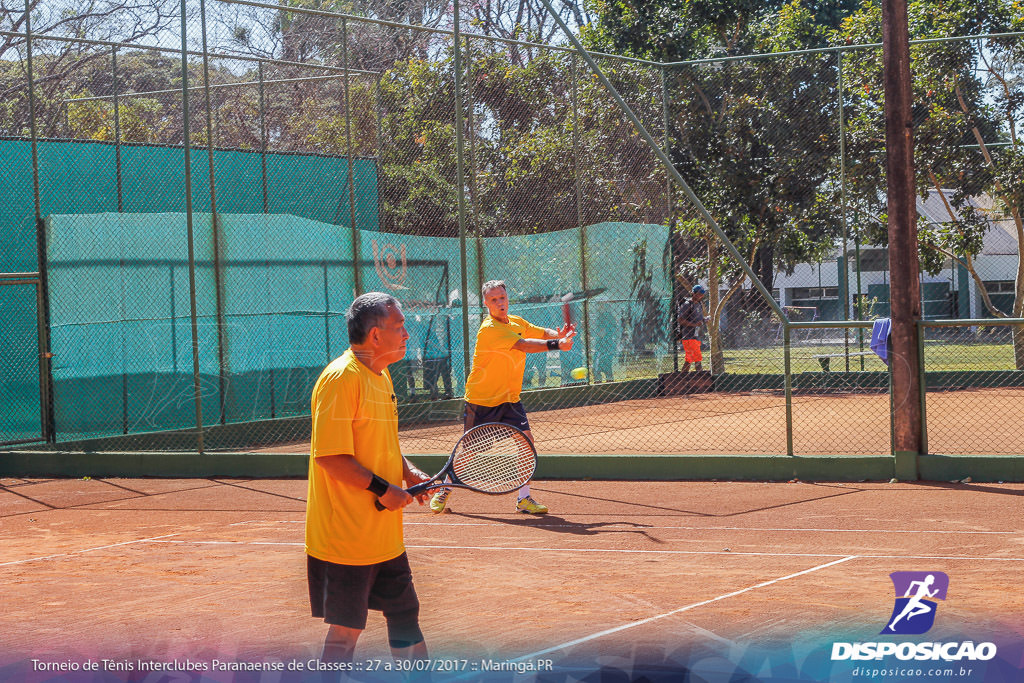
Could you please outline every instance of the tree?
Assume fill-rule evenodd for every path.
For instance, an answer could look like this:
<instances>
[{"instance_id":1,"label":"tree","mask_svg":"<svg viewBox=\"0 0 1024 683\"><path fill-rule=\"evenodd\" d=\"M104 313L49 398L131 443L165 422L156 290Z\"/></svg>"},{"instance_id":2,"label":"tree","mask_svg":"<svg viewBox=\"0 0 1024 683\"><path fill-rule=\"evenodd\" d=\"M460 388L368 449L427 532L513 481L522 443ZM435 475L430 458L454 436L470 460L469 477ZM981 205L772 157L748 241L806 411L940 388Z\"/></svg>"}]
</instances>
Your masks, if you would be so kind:
<instances>
[{"instance_id":1,"label":"tree","mask_svg":"<svg viewBox=\"0 0 1024 683\"><path fill-rule=\"evenodd\" d=\"M559 28L544 5L536 0L485 0L465 4L463 11L469 15L472 27L485 35L511 39L528 40L544 44L559 43L563 37ZM591 21L591 16L585 2L575 0L555 0L551 4L570 28L583 26ZM512 48L517 51L523 48Z\"/></svg>"},{"instance_id":2,"label":"tree","mask_svg":"<svg viewBox=\"0 0 1024 683\"><path fill-rule=\"evenodd\" d=\"M382 149L380 187L382 228L387 231L438 236L457 236L458 232L454 106L454 76L450 55L438 61L411 59L396 63L383 76L380 82Z\"/></svg>"},{"instance_id":3,"label":"tree","mask_svg":"<svg viewBox=\"0 0 1024 683\"><path fill-rule=\"evenodd\" d=\"M932 192L943 204L949 220L933 224L919 217L919 254L923 270L936 275L949 259L963 266L974 280L986 310L995 317L1020 317L1024 312L1024 228L1024 153L1016 129L1024 109L1024 92L1019 65L1024 52L1017 38L988 39L981 49L971 40L915 45L911 54L914 87L915 161L917 187L923 199ZM851 54L847 93L850 166L848 176L857 211L868 219L861 229L863 240L882 245L888 244L885 222L884 150L880 51L864 50ZM1024 25L1019 8L1004 0L987 0L983 2L917 0L908 6L912 39L1017 31ZM974 261L982 248L984 235L1001 216L1011 217L1018 240L1016 291L1011 311L1003 311L994 307ZM876 2L869 2L842 26L841 38L854 44L878 39L880 8ZM1015 329L1014 340L1016 368L1024 370L1024 335Z\"/></svg>"},{"instance_id":4,"label":"tree","mask_svg":"<svg viewBox=\"0 0 1024 683\"><path fill-rule=\"evenodd\" d=\"M838 196L838 136L835 128L838 100L834 92L836 63L833 55L790 56L667 67L665 72L669 113L669 154L671 161L742 254L749 254L752 268L769 291L777 268L791 270L796 264L824 256L841 230ZM667 62L704 57L718 57L753 51L791 50L823 44L828 30L855 6L847 1L815 4L735 1L696 3L668 0L640 4L617 0L600 0L594 4L598 21L583 32L589 47ZM688 281L708 279L713 372L722 372L720 325L725 305L738 291L742 282L735 264L728 264L710 230L694 219L697 212L684 204L673 218L672 270ZM749 312L768 306L751 287L738 309ZM727 281L726 295L719 297L718 282Z\"/></svg>"},{"instance_id":5,"label":"tree","mask_svg":"<svg viewBox=\"0 0 1024 683\"><path fill-rule=\"evenodd\" d=\"M488 41L472 40L472 50L467 55L467 92L473 103L472 116L466 131L471 137L467 150L471 156L471 189L476 225L484 235L520 234L578 226L574 178L574 155L571 130L571 92L569 59L565 54L542 50L533 55Z\"/></svg>"},{"instance_id":6,"label":"tree","mask_svg":"<svg viewBox=\"0 0 1024 683\"><path fill-rule=\"evenodd\" d=\"M91 40L138 43L168 38L180 16L180 4L175 0L98 0L77 7L71 12L57 4L31 0L28 5L32 33L38 37L33 40L35 97L37 101L36 122L38 134L44 135L55 130L64 114L62 103L70 84L83 81L82 72L109 68L110 49L64 40L50 40L42 36L67 39L86 38ZM29 118L26 48L27 38L23 35L29 24L24 3L0 4L0 27L10 33L0 34L0 115L0 124L5 130L27 135Z\"/></svg>"},{"instance_id":7,"label":"tree","mask_svg":"<svg viewBox=\"0 0 1024 683\"><path fill-rule=\"evenodd\" d=\"M594 0L591 4L594 21L582 29L581 34L588 45L611 52L656 61L667 62L824 46L828 37L828 29L838 27L841 21L859 6L858 0L823 0L819 2L802 2L795 0L710 0L702 2L683 0L655 0L640 2L629 0Z\"/></svg>"}]
</instances>

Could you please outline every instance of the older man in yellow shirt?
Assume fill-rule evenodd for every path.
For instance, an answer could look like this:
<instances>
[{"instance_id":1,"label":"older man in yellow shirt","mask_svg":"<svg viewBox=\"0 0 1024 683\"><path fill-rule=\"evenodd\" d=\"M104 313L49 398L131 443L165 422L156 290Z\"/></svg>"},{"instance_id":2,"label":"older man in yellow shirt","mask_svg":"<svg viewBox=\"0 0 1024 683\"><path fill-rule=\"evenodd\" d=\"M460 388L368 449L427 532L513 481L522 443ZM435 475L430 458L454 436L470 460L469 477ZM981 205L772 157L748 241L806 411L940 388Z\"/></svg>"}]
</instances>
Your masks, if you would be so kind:
<instances>
[{"instance_id":1,"label":"older man in yellow shirt","mask_svg":"<svg viewBox=\"0 0 1024 683\"><path fill-rule=\"evenodd\" d=\"M488 312L478 331L471 371L467 380L465 399L464 429L468 430L477 425L492 422L506 423L523 430L528 438L533 441L528 420L520 399L527 353L545 353L551 350L567 351L571 349L576 328L568 323L558 330L537 327L519 316L510 315L507 289L504 281L492 280L482 285L482 301ZM515 511L530 514L543 514L548 512L548 507L533 500L528 483L520 489ZM431 498L430 507L434 513L442 513L446 508L452 489L441 489Z\"/></svg>"},{"instance_id":2,"label":"older man in yellow shirt","mask_svg":"<svg viewBox=\"0 0 1024 683\"><path fill-rule=\"evenodd\" d=\"M403 541L402 509L414 500L402 487L429 479L402 456L399 449L397 403L387 366L405 355L408 336L399 302L385 293L368 293L356 298L346 314L351 347L326 367L315 385L311 400L312 430L305 536L308 581L312 615L323 619L329 627L322 654L323 661L351 662L356 643L366 624L369 609L381 611L386 621L391 649L396 659L426 659L427 652L419 625L419 606ZM379 512L373 504L379 501L387 510Z\"/></svg>"}]
</instances>

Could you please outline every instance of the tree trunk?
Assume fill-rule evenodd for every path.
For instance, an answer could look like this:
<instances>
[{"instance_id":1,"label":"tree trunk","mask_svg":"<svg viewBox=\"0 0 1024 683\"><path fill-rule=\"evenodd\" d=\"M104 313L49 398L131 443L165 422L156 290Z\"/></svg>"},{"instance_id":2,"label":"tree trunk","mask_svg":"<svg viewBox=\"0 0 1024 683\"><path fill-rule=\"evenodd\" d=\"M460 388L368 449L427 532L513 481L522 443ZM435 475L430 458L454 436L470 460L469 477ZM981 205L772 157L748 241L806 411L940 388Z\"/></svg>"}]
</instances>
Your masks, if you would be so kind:
<instances>
[{"instance_id":1,"label":"tree trunk","mask_svg":"<svg viewBox=\"0 0 1024 683\"><path fill-rule=\"evenodd\" d=\"M1018 241L1018 257L1014 303L1012 309L1012 316L1019 319L1024 313L1024 224L1019 209L1016 205L1010 204L1011 213L1013 217L1016 229ZM1024 328L1015 324L1012 328L1014 351L1015 369L1024 371Z\"/></svg>"},{"instance_id":2,"label":"tree trunk","mask_svg":"<svg viewBox=\"0 0 1024 683\"><path fill-rule=\"evenodd\" d=\"M758 252L758 266L757 275L766 289L771 293L774 281L774 247L769 243L762 246ZM768 302L762 302L762 307L768 307ZM757 292L756 288L752 287L752 292Z\"/></svg>"},{"instance_id":3,"label":"tree trunk","mask_svg":"<svg viewBox=\"0 0 1024 683\"><path fill-rule=\"evenodd\" d=\"M709 342L709 353L712 375L719 375L725 373L724 355L720 330L720 323L722 311L724 305L720 298L719 269L720 254L715 236L711 234L707 240L707 249L709 266L708 287L709 322L706 326Z\"/></svg>"}]
</instances>

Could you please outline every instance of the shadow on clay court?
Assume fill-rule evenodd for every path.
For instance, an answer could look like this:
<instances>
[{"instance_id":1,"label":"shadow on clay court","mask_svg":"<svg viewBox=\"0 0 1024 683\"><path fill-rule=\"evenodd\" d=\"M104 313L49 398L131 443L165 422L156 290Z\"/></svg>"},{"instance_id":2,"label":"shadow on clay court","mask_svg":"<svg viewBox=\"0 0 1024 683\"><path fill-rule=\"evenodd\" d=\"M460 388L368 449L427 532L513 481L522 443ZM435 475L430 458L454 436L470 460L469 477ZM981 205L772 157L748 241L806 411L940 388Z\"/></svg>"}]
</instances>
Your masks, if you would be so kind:
<instances>
[{"instance_id":1,"label":"shadow on clay court","mask_svg":"<svg viewBox=\"0 0 1024 683\"><path fill-rule=\"evenodd\" d=\"M26 482L16 485L0 485L0 490L22 499L51 510L71 510L79 508L85 508L96 504L95 500L72 504L60 504L48 502L39 496L34 496L16 489L25 486L34 486L57 482L73 481L75 480L41 480ZM95 479L95 481L104 485L124 492L129 494L119 498L103 499L103 503L113 503L148 498L166 494L168 492L148 492L140 491L102 479ZM183 489L176 489L174 493L197 490L210 487L210 482L203 480L204 484ZM25 514L32 514L37 511L17 512L8 515L0 515L0 517L12 517Z\"/></svg>"},{"instance_id":2,"label":"shadow on clay court","mask_svg":"<svg viewBox=\"0 0 1024 683\"><path fill-rule=\"evenodd\" d=\"M470 519L509 524L513 526L534 528L544 531L584 536L592 536L608 533L628 533L641 535L655 543L664 543L660 539L650 536L646 529L652 525L629 522L602 522L584 523L571 521L555 515L547 514L541 516L517 518L513 519L478 514L453 512L451 514ZM632 528L609 528L611 527L634 527Z\"/></svg>"},{"instance_id":3,"label":"shadow on clay court","mask_svg":"<svg viewBox=\"0 0 1024 683\"><path fill-rule=\"evenodd\" d=\"M850 485L821 483L800 481L800 484L825 488L834 488L843 489L839 492L824 495L804 497L798 500L785 502L774 505L748 508L743 510L712 513L642 503L632 500L620 500L610 497L589 496L577 493L570 494L573 498L620 504L638 508L646 508L652 510L658 510L673 516L680 514L697 517L724 518L740 516L752 513L784 508L860 493L863 491ZM644 513L653 516L657 513Z\"/></svg>"},{"instance_id":4,"label":"shadow on clay court","mask_svg":"<svg viewBox=\"0 0 1024 683\"><path fill-rule=\"evenodd\" d=\"M989 493L1021 497L1019 496L1024 496L1024 490L1015 490L999 488L970 483L924 481L918 482L904 482L917 487L961 491L971 491L981 493Z\"/></svg>"},{"instance_id":5,"label":"shadow on clay court","mask_svg":"<svg viewBox=\"0 0 1024 683\"><path fill-rule=\"evenodd\" d=\"M255 487L243 485L253 480L230 481L217 479L194 479L195 485L160 491L143 491L101 478L90 479L94 482L127 494L116 498L92 499L71 504L63 504L56 502L49 502L39 495L33 495L17 489L24 487L52 484L63 484L72 485L76 479L56 479L27 481L12 485L8 484L0 485L0 491L8 493L21 499L51 510L65 510L86 509L101 503L105 505L193 493L204 490L225 486L252 493L280 498L289 501L305 504L305 498L285 495ZM224 512L245 511L237 506L213 507L196 504L180 503L163 508L143 508L148 512L164 511L171 512L185 511ZM4 518L34 514L39 511L20 511L0 516ZM277 512L262 506L258 511L265 512ZM51 496L60 498L60 493L49 492ZM121 510L131 510L135 508L122 506ZM282 510L282 512L293 512L293 510Z\"/></svg>"},{"instance_id":6,"label":"shadow on clay court","mask_svg":"<svg viewBox=\"0 0 1024 683\"><path fill-rule=\"evenodd\" d=\"M222 480L220 479L214 479L213 482L220 485L234 487L249 492L257 493L296 502L306 503L306 496L292 496L276 493L252 486L246 486L242 484L252 483L252 480L244 480L240 482Z\"/></svg>"}]
</instances>

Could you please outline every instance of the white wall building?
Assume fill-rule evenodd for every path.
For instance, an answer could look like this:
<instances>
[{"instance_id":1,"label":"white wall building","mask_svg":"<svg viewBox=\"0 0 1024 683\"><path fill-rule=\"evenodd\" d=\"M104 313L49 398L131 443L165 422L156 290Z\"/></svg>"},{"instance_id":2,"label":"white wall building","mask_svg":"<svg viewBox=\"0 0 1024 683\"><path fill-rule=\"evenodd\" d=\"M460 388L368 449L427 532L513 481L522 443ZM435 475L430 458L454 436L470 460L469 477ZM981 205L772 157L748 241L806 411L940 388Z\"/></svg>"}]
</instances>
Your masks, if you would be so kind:
<instances>
[{"instance_id":1,"label":"white wall building","mask_svg":"<svg viewBox=\"0 0 1024 683\"><path fill-rule=\"evenodd\" d=\"M858 292L857 255L853 240L848 243L848 288L850 295L844 314L840 298L841 245L837 249L833 258L816 264L800 264L792 274L776 273L773 292L782 306L802 307L804 315L798 319L837 319L853 317L853 302ZM982 252L974 258L975 267L990 295L993 304L1009 316L1012 307L1017 269L1018 251L1016 228L1012 219L995 215L984 237ZM985 308L975 282L964 267L948 260L945 268L937 275L921 274L922 314L925 319L993 317ZM888 252L886 248L873 245L861 245L859 250L860 270L860 292L870 299L878 299L872 312L882 316L888 315ZM952 222L939 192L932 191L927 199L917 198L917 210L926 220L939 224ZM991 198L983 197L970 200L983 213L993 213Z\"/></svg>"}]
</instances>

